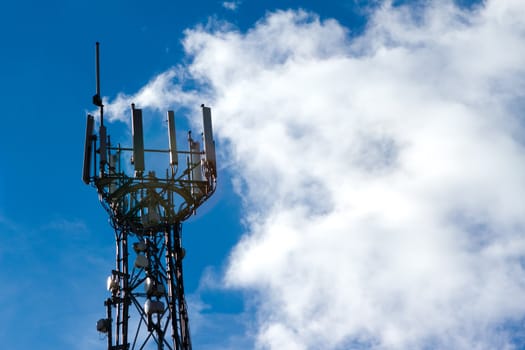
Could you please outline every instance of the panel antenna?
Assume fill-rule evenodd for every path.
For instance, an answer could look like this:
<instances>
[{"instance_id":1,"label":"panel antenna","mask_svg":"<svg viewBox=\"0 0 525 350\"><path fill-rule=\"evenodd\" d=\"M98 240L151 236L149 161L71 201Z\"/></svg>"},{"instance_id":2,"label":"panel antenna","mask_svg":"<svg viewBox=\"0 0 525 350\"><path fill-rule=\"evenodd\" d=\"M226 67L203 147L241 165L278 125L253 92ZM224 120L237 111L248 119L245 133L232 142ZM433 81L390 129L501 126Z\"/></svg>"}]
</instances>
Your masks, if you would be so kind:
<instances>
[{"instance_id":1,"label":"panel antenna","mask_svg":"<svg viewBox=\"0 0 525 350\"><path fill-rule=\"evenodd\" d=\"M83 172L82 179L84 183L89 184L90 180L91 163L92 155L93 136L94 126L94 117L88 114L87 116L86 131L84 147L84 151Z\"/></svg>"},{"instance_id":2,"label":"panel antenna","mask_svg":"<svg viewBox=\"0 0 525 350\"><path fill-rule=\"evenodd\" d=\"M176 140L176 133L175 118L174 111L168 111L167 113L168 129L169 145L170 155L170 165L175 166L179 165L178 164L178 160Z\"/></svg>"},{"instance_id":3,"label":"panel antenna","mask_svg":"<svg viewBox=\"0 0 525 350\"><path fill-rule=\"evenodd\" d=\"M132 129L133 151L133 155L135 172L141 174L145 169L144 146L143 128L142 119L142 109L136 109L134 104L132 104Z\"/></svg>"}]
</instances>

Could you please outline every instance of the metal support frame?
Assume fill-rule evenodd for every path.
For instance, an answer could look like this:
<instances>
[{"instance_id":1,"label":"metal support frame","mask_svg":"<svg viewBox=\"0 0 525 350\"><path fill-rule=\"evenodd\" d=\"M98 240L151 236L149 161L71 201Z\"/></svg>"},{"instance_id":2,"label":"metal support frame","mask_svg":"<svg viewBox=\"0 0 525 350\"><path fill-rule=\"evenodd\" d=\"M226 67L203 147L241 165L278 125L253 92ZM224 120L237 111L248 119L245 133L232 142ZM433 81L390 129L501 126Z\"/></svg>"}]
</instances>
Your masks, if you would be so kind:
<instances>
[{"instance_id":1,"label":"metal support frame","mask_svg":"<svg viewBox=\"0 0 525 350\"><path fill-rule=\"evenodd\" d=\"M171 315L178 314L177 322L172 322L172 331L174 342L179 344L181 349L191 349L191 343L189 329L187 306L184 295L183 273L182 266L182 262L185 253L181 243L181 233L182 225L178 223L169 227L165 232L166 254L167 280L168 284L169 307Z\"/></svg>"},{"instance_id":2,"label":"metal support frame","mask_svg":"<svg viewBox=\"0 0 525 350\"><path fill-rule=\"evenodd\" d=\"M151 349L151 343L159 350L163 349L176 350L191 350L192 346L190 334L188 308L185 299L183 279L183 260L185 252L182 246L182 222L194 213L215 191L215 177L193 179L194 168L203 164L190 161L191 156L198 159L201 153L184 152L188 157L188 167L177 177L174 172L162 180L151 174L138 177L129 177L123 173L119 164L122 151L127 149L119 147L115 148L108 147L109 152L116 151L108 158L115 159L107 174L100 177L93 177L92 182L97 189L103 206L108 212L111 224L115 231L116 251L116 266L108 280L108 289L113 296L105 302L107 318L103 321L107 324L108 350L134 350ZM194 143L190 136L190 145Z\"/></svg>"},{"instance_id":3,"label":"metal support frame","mask_svg":"<svg viewBox=\"0 0 525 350\"><path fill-rule=\"evenodd\" d=\"M112 297L106 301L108 323L111 325L108 334L108 350L133 349L145 349L148 343L154 343L157 349L184 350L192 350L186 301L184 291L182 262L185 253L181 243L182 226L180 221L170 225L166 225L162 231L151 231L146 234L134 235L116 228L116 269L112 271L112 278L118 279L118 286L112 290ZM131 235L138 240L134 244L142 243L146 250L136 253L146 257L148 263L147 267L129 266L130 246L128 239ZM148 301L161 302L165 307L159 312L149 313L145 306ZM138 323L132 333L129 323L132 315L137 316ZM171 334L171 340L165 336L169 330ZM115 319L112 319L112 309L115 309Z\"/></svg>"}]
</instances>

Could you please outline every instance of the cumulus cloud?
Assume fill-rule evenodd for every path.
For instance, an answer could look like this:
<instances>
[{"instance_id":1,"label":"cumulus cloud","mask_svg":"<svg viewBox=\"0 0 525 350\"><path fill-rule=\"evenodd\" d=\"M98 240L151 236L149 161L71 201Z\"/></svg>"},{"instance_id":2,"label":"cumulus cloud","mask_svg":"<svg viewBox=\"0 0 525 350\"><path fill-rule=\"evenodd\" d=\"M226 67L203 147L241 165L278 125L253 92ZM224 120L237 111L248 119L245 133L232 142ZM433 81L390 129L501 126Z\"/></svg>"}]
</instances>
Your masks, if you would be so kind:
<instances>
[{"instance_id":1,"label":"cumulus cloud","mask_svg":"<svg viewBox=\"0 0 525 350\"><path fill-rule=\"evenodd\" d=\"M394 6L388 1L375 9L362 36L350 38L349 30L333 19L322 20L313 13L289 10L270 13L245 33L223 27L213 30L198 28L186 32L184 47L191 60L186 73L205 87L214 111L214 126L230 170L235 173L237 188L244 201L248 231L232 251L225 279L229 286L254 292L257 296L258 330L255 347L263 349L511 349L516 347L512 327L525 317L525 201L525 155L522 118L525 69L525 2L492 0L470 9L460 9L451 2L432 1L418 7ZM167 72L152 81L137 94L157 107L172 101L193 101L196 92L184 92ZM162 83L151 96L147 91L158 81ZM119 107L121 96L112 105Z\"/></svg>"}]
</instances>

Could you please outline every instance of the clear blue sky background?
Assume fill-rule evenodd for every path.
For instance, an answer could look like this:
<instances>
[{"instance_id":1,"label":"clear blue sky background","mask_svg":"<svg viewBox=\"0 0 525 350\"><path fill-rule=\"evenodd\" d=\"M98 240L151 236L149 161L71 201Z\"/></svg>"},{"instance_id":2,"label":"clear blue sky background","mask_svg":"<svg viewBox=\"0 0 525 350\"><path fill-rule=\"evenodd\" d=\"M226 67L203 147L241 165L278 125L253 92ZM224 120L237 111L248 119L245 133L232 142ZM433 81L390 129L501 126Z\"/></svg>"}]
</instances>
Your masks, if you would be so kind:
<instances>
[{"instance_id":1,"label":"clear blue sky background","mask_svg":"<svg viewBox=\"0 0 525 350\"><path fill-rule=\"evenodd\" d=\"M189 63L181 44L184 30L208 23L211 18L231 23L244 32L269 12L279 9L304 9L318 14L321 19L334 18L354 35L361 33L367 21L366 7L373 4L363 0L241 1L236 10L225 9L221 1L119 1L22 0L4 3L0 11L0 99L2 108L0 118L0 258L2 287L0 291L0 348L5 349L105 349L106 344L95 331L95 320L104 316L105 280L114 264L114 236L94 189L81 183L83 142L86 112L93 109L91 98L95 91L94 60L94 43L101 41L101 62L102 94L112 99L120 92L133 94L156 75L176 65ZM248 348L254 346L245 334L256 317L249 307L250 294L232 290L208 289L199 290L199 284L204 274L220 275L230 251L243 234L241 201L233 192L230 169L221 168L218 193L183 228L183 241L188 253L184 262L186 291L190 299L197 296L208 308L201 314L217 321L195 330L193 338L194 348L225 349L234 337ZM457 0L458 5L467 7L480 1ZM227 315L245 315L245 324L238 318ZM393 2L397 4L415 3L407 0ZM190 313L190 327L194 320Z\"/></svg>"}]
</instances>

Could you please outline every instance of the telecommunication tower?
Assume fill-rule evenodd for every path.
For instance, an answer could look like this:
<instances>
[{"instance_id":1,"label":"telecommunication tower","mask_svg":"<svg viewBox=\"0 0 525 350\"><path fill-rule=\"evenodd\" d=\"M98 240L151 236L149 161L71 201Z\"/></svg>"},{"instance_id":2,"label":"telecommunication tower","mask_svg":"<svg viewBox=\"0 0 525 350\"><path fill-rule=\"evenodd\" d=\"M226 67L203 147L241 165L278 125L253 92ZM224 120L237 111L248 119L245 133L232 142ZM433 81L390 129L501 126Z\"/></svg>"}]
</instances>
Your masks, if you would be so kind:
<instances>
[{"instance_id":1,"label":"telecommunication tower","mask_svg":"<svg viewBox=\"0 0 525 350\"><path fill-rule=\"evenodd\" d=\"M179 150L177 144L174 111L167 111L168 147L164 149L149 149L145 147L142 120L142 110L131 103L132 147L123 147L119 144L113 145L104 123L104 108L100 92L99 43L96 43L96 93L93 97L93 102L99 109L98 135L95 131L95 116L88 114L87 120L82 180L96 188L101 202L109 215L110 222L115 232L116 246L116 264L107 280L107 286L110 296L105 300L106 316L97 321L96 329L107 336L107 350L161 349L186 350L192 349L188 320L188 310L184 293L182 261L185 254L181 241L182 222L188 218L213 194L216 187L216 160L211 119L211 108L202 105L203 125L203 146L188 133L188 150ZM147 169L145 153L166 153L166 174L159 174Z\"/></svg>"}]
</instances>

